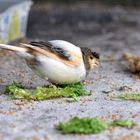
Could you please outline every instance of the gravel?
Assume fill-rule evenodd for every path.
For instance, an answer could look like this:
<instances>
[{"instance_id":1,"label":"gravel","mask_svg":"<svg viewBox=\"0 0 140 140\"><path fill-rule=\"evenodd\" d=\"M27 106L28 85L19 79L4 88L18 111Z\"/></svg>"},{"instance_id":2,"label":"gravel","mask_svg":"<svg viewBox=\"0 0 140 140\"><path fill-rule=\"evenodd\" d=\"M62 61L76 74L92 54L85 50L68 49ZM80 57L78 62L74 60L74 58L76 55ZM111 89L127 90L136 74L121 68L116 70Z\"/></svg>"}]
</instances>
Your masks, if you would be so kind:
<instances>
[{"instance_id":1,"label":"gravel","mask_svg":"<svg viewBox=\"0 0 140 140\"><path fill-rule=\"evenodd\" d=\"M11 52L0 52L0 125L1 123L0 136L0 140L24 140L28 139L35 140L54 140L58 139L65 140L90 140L94 139L105 140L126 140L130 139L135 140L140 139L140 121L139 117L140 113L140 103L138 102L115 99L111 96L123 94L128 91L136 92L140 90L140 81L139 76L132 74L128 69L126 64L121 57L124 51L139 55L140 51L139 47L140 41L140 26L139 22L140 16L139 17L140 10L126 9L119 7L110 8L88 5L89 4L84 5L80 4L75 6L57 5L53 5L47 4L42 7L39 5L34 6L31 11L28 25L27 36L30 40L42 40L63 39L71 42L79 46L92 48L95 51L99 52L101 56L101 64L100 68L94 70L87 76L88 83L85 87L93 92L91 96L80 97L79 102L69 102L65 99L56 99L37 102L38 101L26 101L12 100L6 95L4 93L5 86L14 81L20 82L27 87L34 87L41 85L48 84L48 81L43 80L34 74L27 66L24 60L20 58L15 54ZM121 128L117 128L109 130L97 135L64 135L55 129L55 125L60 121L67 120L74 116L83 117L99 117L107 120L124 119L134 120L138 125L136 128L131 129Z\"/></svg>"}]
</instances>

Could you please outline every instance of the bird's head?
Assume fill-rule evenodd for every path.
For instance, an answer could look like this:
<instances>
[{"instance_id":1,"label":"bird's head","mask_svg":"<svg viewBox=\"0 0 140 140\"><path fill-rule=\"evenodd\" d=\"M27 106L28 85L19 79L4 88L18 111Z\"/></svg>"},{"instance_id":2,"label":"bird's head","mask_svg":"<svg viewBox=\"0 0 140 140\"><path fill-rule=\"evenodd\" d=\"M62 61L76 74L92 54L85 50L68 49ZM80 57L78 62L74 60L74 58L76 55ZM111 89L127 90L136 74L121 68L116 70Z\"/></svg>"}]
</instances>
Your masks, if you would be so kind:
<instances>
[{"instance_id":1,"label":"bird's head","mask_svg":"<svg viewBox=\"0 0 140 140\"><path fill-rule=\"evenodd\" d=\"M98 53L91 51L91 49L87 48L81 48L82 53L85 66L87 71L92 70L94 68L99 66L100 62L100 57Z\"/></svg>"}]
</instances>

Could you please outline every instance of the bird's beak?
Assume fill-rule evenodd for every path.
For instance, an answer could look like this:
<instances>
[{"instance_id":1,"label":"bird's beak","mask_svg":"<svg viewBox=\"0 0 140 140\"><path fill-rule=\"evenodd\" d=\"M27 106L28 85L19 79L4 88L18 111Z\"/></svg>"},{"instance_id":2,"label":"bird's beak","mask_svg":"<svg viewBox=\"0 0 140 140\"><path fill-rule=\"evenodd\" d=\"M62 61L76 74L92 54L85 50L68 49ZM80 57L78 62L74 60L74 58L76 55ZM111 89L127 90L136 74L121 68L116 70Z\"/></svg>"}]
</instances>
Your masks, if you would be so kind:
<instances>
[{"instance_id":1,"label":"bird's beak","mask_svg":"<svg viewBox=\"0 0 140 140\"><path fill-rule=\"evenodd\" d=\"M95 66L97 68L101 66L100 61L99 60L95 61L94 67Z\"/></svg>"}]
</instances>

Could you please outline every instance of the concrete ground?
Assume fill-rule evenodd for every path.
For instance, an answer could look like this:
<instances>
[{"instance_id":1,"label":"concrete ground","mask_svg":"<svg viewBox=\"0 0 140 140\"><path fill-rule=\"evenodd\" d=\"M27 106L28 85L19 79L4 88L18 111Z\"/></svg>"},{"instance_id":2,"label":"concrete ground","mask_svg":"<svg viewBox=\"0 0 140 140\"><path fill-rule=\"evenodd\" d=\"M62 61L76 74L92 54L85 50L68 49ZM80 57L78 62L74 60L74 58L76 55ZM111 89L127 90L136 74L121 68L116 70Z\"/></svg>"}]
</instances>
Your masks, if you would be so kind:
<instances>
[{"instance_id":1,"label":"concrete ground","mask_svg":"<svg viewBox=\"0 0 140 140\"><path fill-rule=\"evenodd\" d=\"M140 82L139 77L129 72L126 63L120 58L124 52L130 52L134 54L140 54L140 10L128 9L130 8L125 9L120 7L113 7L113 8L79 4L80 5L74 6L56 5L46 4L41 7L40 5L34 6L31 11L30 16L27 34L29 40L46 40L61 39L69 41L79 46L85 47L89 47L101 54L101 68L92 71L88 76L89 83L85 87L93 92L91 96L80 97L78 102L69 102L63 98L41 101L30 101L30 102L15 100L11 100L7 95L3 94L6 85L12 82L13 80L19 82L28 87L35 87L39 85L43 85L48 83L37 76L29 69L23 60L13 53L9 52L0 52L0 140L24 140L28 139L35 140L82 140L139 140L140 138L140 103L138 102L113 99L112 96L122 94L128 91L140 91ZM55 129L55 125L60 121L69 120L72 116L87 117L99 117L107 120L122 119L127 119L132 120L139 125L135 128L131 129L123 128L117 128L109 130L97 135L64 135Z\"/></svg>"}]
</instances>

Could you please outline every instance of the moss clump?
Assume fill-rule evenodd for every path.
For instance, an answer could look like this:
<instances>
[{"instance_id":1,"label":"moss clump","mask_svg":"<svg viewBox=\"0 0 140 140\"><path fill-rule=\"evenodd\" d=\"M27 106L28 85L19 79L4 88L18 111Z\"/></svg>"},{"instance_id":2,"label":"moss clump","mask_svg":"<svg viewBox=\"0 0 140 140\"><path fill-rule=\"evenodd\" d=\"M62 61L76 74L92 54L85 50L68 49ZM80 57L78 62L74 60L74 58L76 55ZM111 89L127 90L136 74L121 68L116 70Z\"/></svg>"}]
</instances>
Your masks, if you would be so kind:
<instances>
[{"instance_id":1,"label":"moss clump","mask_svg":"<svg viewBox=\"0 0 140 140\"><path fill-rule=\"evenodd\" d=\"M137 125L132 121L130 120L114 120L111 124L111 126L116 127L116 126L125 127L131 128Z\"/></svg>"},{"instance_id":2,"label":"moss clump","mask_svg":"<svg viewBox=\"0 0 140 140\"><path fill-rule=\"evenodd\" d=\"M69 122L60 122L58 126L57 125L57 129L62 131L65 134L71 133L86 134L95 134L100 133L100 132L105 130L109 128L107 127L109 127L107 123L102 121L97 118L81 118L81 119L77 117L72 118Z\"/></svg>"},{"instance_id":3,"label":"moss clump","mask_svg":"<svg viewBox=\"0 0 140 140\"><path fill-rule=\"evenodd\" d=\"M116 120L109 123L105 121L103 121L97 118L81 118L75 117L70 120L71 121L65 122L60 122L57 126L56 128L61 131L65 134L97 134L110 128L111 127L126 127L131 128L136 125L133 121L127 120Z\"/></svg>"},{"instance_id":4,"label":"moss clump","mask_svg":"<svg viewBox=\"0 0 140 140\"><path fill-rule=\"evenodd\" d=\"M123 56L124 60L126 60L128 64L128 67L131 72L136 74L140 74L140 57L138 56L127 53L124 53Z\"/></svg>"},{"instance_id":5,"label":"moss clump","mask_svg":"<svg viewBox=\"0 0 140 140\"><path fill-rule=\"evenodd\" d=\"M25 89L22 85L18 84L15 82L12 83L6 87L5 92L6 93L10 95L13 99L18 99L35 100L42 100L61 97L66 97L70 98L71 97L75 99L73 100L77 100L79 96L83 96L88 94L88 93L85 89L82 83L69 84L60 86L56 86L54 85L50 87L37 87L37 88L33 90Z\"/></svg>"},{"instance_id":6,"label":"moss clump","mask_svg":"<svg viewBox=\"0 0 140 140\"><path fill-rule=\"evenodd\" d=\"M117 98L118 98L122 99L127 100L140 101L140 93L126 93L126 94L118 96Z\"/></svg>"}]
</instances>

